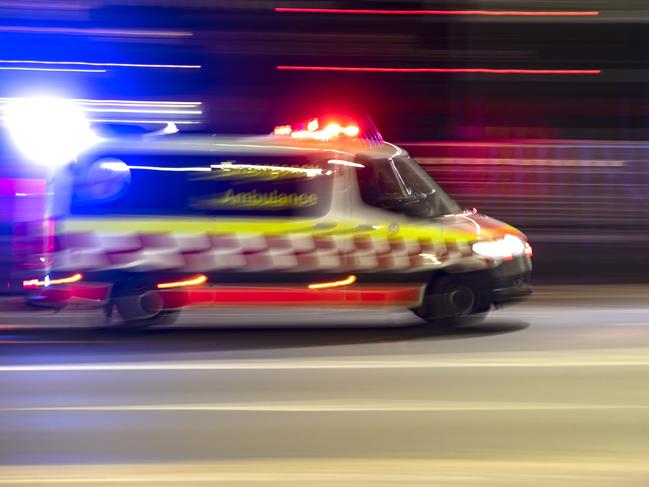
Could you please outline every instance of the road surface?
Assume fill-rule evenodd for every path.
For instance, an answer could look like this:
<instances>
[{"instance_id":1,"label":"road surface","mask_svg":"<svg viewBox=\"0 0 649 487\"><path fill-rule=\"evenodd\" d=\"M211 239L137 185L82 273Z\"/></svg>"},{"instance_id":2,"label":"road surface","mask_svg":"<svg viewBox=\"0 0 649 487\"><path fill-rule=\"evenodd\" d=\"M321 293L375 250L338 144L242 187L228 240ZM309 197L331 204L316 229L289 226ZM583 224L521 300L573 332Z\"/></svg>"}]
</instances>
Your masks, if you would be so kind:
<instances>
[{"instance_id":1,"label":"road surface","mask_svg":"<svg viewBox=\"0 0 649 487\"><path fill-rule=\"evenodd\" d=\"M177 327L136 334L76 329L82 315L6 309L0 315L0 485L174 485L301 486L305 485L494 486L646 486L649 478L649 286L543 288L528 302L494 312L484 324L447 333L415 326L417 321L405 314L309 311L286 314L262 311L224 312L215 320L205 311L189 313ZM330 328L347 324L366 325L375 322L387 328ZM263 323L285 326L281 329L254 329ZM44 324L63 328L38 329L27 326ZM312 328L290 328L307 324Z\"/></svg>"}]
</instances>

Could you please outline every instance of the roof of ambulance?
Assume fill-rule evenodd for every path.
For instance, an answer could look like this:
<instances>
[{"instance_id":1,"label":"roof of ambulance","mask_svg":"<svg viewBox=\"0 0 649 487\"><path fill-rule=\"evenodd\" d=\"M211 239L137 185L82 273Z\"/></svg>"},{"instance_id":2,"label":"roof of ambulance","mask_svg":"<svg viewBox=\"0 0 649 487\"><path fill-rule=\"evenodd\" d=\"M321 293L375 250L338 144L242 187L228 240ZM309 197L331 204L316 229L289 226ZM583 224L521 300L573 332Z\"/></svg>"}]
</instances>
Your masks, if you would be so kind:
<instances>
[{"instance_id":1,"label":"roof of ambulance","mask_svg":"<svg viewBox=\"0 0 649 487\"><path fill-rule=\"evenodd\" d=\"M336 157L364 155L371 158L392 157L396 154L406 152L389 143L385 142L378 143L356 138L341 138L330 141L295 139L288 136L267 135L263 136L229 136L179 133L171 135L152 135L105 138L90 151L91 154L100 154L113 155L135 153L178 155L235 155L313 155L319 153L326 153Z\"/></svg>"}]
</instances>

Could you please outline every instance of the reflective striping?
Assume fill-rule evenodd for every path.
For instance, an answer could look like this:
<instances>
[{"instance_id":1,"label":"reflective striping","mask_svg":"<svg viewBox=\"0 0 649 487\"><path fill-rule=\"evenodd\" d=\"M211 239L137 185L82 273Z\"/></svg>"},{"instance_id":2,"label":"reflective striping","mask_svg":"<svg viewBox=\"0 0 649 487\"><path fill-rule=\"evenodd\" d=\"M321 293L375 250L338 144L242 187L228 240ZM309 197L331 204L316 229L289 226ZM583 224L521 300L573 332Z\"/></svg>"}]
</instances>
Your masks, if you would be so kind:
<instances>
[{"instance_id":1,"label":"reflective striping","mask_svg":"<svg viewBox=\"0 0 649 487\"><path fill-rule=\"evenodd\" d=\"M78 217L65 219L61 226L62 233L84 233L88 232L117 233L135 232L150 233L167 233L171 232L179 234L238 232L245 233L262 231L266 234L275 234L301 232L306 232L313 229L319 220L315 219L294 219L290 220L270 219L230 219L218 221L213 218L185 218L135 217L79 218Z\"/></svg>"},{"instance_id":2,"label":"reflective striping","mask_svg":"<svg viewBox=\"0 0 649 487\"><path fill-rule=\"evenodd\" d=\"M126 269L141 272L164 270L191 272L206 272L216 270L266 271L279 270L333 270L340 271L365 270L371 272L397 270L425 270L470 261L473 266L487 268L487 260L473 254L469 242L452 240L436 242L431 238L408 239L377 234L318 235L310 233L267 234L263 233L199 233L187 234L172 232L148 233L128 232L116 233L87 231L60 234L56 239L55 270L60 271L84 271L108 269Z\"/></svg>"},{"instance_id":3,"label":"reflective striping","mask_svg":"<svg viewBox=\"0 0 649 487\"><path fill-rule=\"evenodd\" d=\"M420 271L456 266L458 271L486 269L497 266L499 262L489 261L472 253L472 245L477 239L492 240L506 233L518 234L517 230L505 224L479 216L469 217L465 214L442 219L438 224L399 224L396 230L387 221L369 225L357 220L345 220L253 218L159 218L151 217L72 219L64 221L56 238L55 270L63 272L80 272L94 270L175 271L195 274L221 270L244 271L286 271L299 272L322 271L341 273L371 272Z\"/></svg>"}]
</instances>

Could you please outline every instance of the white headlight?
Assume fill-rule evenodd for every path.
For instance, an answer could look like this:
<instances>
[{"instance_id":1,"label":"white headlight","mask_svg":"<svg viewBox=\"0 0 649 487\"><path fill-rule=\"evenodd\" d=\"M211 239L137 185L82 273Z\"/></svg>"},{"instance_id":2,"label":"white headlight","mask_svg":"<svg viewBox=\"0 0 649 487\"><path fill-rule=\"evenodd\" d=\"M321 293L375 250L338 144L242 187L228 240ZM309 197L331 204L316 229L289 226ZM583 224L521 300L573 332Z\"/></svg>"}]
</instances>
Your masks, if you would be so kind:
<instances>
[{"instance_id":1,"label":"white headlight","mask_svg":"<svg viewBox=\"0 0 649 487\"><path fill-rule=\"evenodd\" d=\"M524 241L517 237L512 235L507 235L501 239L492 241L476 242L472 247L474 253L481 255L485 257L494 258L509 259L515 256L524 254L526 251L526 246Z\"/></svg>"},{"instance_id":2,"label":"white headlight","mask_svg":"<svg viewBox=\"0 0 649 487\"><path fill-rule=\"evenodd\" d=\"M14 142L18 148L28 159L41 164L56 166L64 164L76 158L80 152L89 147L97 140L82 109L75 103L69 100L49 98L24 98L13 100L6 105L4 111L5 124Z\"/></svg>"}]
</instances>

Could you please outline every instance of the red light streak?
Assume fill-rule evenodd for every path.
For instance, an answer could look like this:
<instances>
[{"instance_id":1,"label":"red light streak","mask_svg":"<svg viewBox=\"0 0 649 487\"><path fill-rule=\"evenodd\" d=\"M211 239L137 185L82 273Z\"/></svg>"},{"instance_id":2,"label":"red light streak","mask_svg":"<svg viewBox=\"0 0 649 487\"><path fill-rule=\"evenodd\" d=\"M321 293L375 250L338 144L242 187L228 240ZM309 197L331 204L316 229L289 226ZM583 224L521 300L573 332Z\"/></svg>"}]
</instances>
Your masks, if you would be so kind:
<instances>
[{"instance_id":1,"label":"red light streak","mask_svg":"<svg viewBox=\"0 0 649 487\"><path fill-rule=\"evenodd\" d=\"M573 16L597 16L601 13L598 11L502 11L480 10L386 10L364 9L338 9L316 8L281 8L279 7L274 10L279 13L309 13L332 14L371 15L468 15L491 16L548 16L552 17Z\"/></svg>"},{"instance_id":2,"label":"red light streak","mask_svg":"<svg viewBox=\"0 0 649 487\"><path fill-rule=\"evenodd\" d=\"M495 74L519 74L542 75L596 75L602 72L600 69L505 69L483 68L394 68L372 67L349 67L327 66L301 66L279 65L275 69L283 71L318 71L341 72L395 73L445 73L449 74L456 73Z\"/></svg>"},{"instance_id":3,"label":"red light streak","mask_svg":"<svg viewBox=\"0 0 649 487\"><path fill-rule=\"evenodd\" d=\"M176 309L191 305L206 306L312 306L318 307L327 306L416 306L421 298L421 286L399 286L352 288L348 287L325 289L314 289L291 287L254 288L233 286L235 287L226 287L170 289L161 292L164 302L164 309Z\"/></svg>"},{"instance_id":4,"label":"red light streak","mask_svg":"<svg viewBox=\"0 0 649 487\"><path fill-rule=\"evenodd\" d=\"M306 125L306 130L293 130L291 125L286 125L276 126L273 131L273 135L289 135L293 138L300 139L329 140L340 136L344 136L352 138L358 136L360 129L357 125L349 125L344 127L335 122L330 123L321 129L318 118L312 118Z\"/></svg>"}]
</instances>

